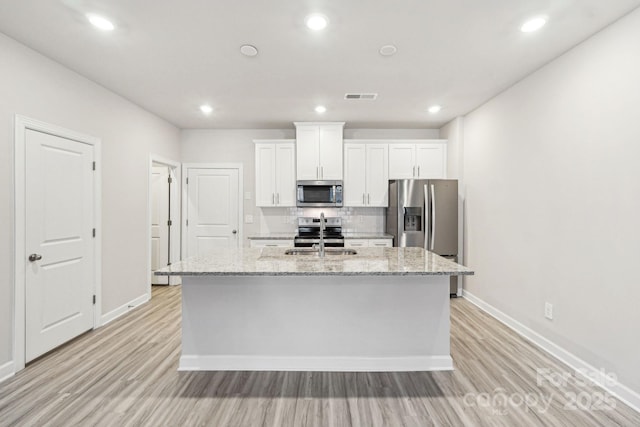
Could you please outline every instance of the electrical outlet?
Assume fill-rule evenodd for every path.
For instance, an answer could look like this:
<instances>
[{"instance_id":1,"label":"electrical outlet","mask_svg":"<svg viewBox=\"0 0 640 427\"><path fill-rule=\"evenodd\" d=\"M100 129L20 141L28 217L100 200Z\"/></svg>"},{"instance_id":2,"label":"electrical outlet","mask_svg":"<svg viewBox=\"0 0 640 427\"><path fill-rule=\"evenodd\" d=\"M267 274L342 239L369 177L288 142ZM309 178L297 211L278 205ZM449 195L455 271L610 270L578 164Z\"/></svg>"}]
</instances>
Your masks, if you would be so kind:
<instances>
[{"instance_id":1,"label":"electrical outlet","mask_svg":"<svg viewBox=\"0 0 640 427\"><path fill-rule=\"evenodd\" d=\"M247 214L249 215L245 215L245 223L248 224L252 224L254 220L254 219L253 215Z\"/></svg>"},{"instance_id":2,"label":"electrical outlet","mask_svg":"<svg viewBox=\"0 0 640 427\"><path fill-rule=\"evenodd\" d=\"M553 318L553 306L551 303L547 302L545 302L544 313L545 318L552 320Z\"/></svg>"}]
</instances>

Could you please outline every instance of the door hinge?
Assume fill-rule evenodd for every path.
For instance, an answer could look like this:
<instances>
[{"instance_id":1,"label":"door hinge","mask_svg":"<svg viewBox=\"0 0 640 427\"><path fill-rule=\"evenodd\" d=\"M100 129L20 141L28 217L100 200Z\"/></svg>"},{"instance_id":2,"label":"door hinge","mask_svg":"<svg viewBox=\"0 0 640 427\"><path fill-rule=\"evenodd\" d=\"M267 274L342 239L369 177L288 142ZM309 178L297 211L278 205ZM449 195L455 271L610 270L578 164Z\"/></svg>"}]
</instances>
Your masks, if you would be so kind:
<instances>
[{"instance_id":1,"label":"door hinge","mask_svg":"<svg viewBox=\"0 0 640 427\"><path fill-rule=\"evenodd\" d=\"M172 222L173 221L169 220L168 219L167 224L169 227L172 226Z\"/></svg>"},{"instance_id":2,"label":"door hinge","mask_svg":"<svg viewBox=\"0 0 640 427\"><path fill-rule=\"evenodd\" d=\"M172 179L170 175L168 178L168 183L171 184L172 183Z\"/></svg>"},{"instance_id":3,"label":"door hinge","mask_svg":"<svg viewBox=\"0 0 640 427\"><path fill-rule=\"evenodd\" d=\"M186 226L190 225L189 224L188 218L186 221Z\"/></svg>"},{"instance_id":4,"label":"door hinge","mask_svg":"<svg viewBox=\"0 0 640 427\"><path fill-rule=\"evenodd\" d=\"M187 186L189 183L189 179L187 176L186 181Z\"/></svg>"},{"instance_id":5,"label":"door hinge","mask_svg":"<svg viewBox=\"0 0 640 427\"><path fill-rule=\"evenodd\" d=\"M94 227L92 230L92 237L95 238L96 236L96 230Z\"/></svg>"},{"instance_id":6,"label":"door hinge","mask_svg":"<svg viewBox=\"0 0 640 427\"><path fill-rule=\"evenodd\" d=\"M96 303L96 295L93 295L92 301L95 306Z\"/></svg>"},{"instance_id":7,"label":"door hinge","mask_svg":"<svg viewBox=\"0 0 640 427\"><path fill-rule=\"evenodd\" d=\"M92 170L95 171L96 169L96 163L94 160L92 163Z\"/></svg>"}]
</instances>

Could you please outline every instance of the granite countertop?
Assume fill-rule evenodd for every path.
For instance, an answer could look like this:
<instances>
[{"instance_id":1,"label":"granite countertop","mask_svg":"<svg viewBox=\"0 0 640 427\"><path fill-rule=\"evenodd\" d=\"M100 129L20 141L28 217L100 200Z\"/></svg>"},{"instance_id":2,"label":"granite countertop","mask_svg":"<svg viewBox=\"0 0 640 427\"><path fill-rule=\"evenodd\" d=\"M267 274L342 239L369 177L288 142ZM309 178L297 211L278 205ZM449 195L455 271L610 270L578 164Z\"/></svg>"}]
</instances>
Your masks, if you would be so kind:
<instances>
[{"instance_id":1,"label":"granite countertop","mask_svg":"<svg viewBox=\"0 0 640 427\"><path fill-rule=\"evenodd\" d=\"M359 248L356 255L327 255L323 258L313 255L284 255L286 248L258 248L218 249L203 258L191 258L171 265L155 272L156 275L177 276L206 276L210 275L233 276L266 276L289 275L295 276L330 275L342 276L359 275L385 275L394 276L417 275L471 275L475 273L468 268L445 259L421 248L397 248Z\"/></svg>"},{"instance_id":2,"label":"granite countertop","mask_svg":"<svg viewBox=\"0 0 640 427\"><path fill-rule=\"evenodd\" d=\"M295 231L288 232L282 232L262 233L254 234L247 237L249 241L250 240L293 240L297 232Z\"/></svg>"},{"instance_id":3,"label":"granite countertop","mask_svg":"<svg viewBox=\"0 0 640 427\"><path fill-rule=\"evenodd\" d=\"M393 239L393 235L388 234L383 232L350 232L346 231L348 232L343 232L345 239Z\"/></svg>"}]
</instances>

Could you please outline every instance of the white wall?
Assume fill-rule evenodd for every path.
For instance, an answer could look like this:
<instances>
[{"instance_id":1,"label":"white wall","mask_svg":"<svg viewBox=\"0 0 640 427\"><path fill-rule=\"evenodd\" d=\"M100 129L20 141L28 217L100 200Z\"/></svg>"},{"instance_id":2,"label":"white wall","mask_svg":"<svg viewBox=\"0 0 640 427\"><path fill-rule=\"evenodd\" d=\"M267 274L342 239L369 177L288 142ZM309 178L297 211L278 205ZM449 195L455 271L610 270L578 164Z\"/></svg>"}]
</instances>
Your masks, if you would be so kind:
<instances>
[{"instance_id":1,"label":"white wall","mask_svg":"<svg viewBox=\"0 0 640 427\"><path fill-rule=\"evenodd\" d=\"M466 288L473 294L596 367L615 374L622 383L640 393L640 291L638 271L640 256L640 23L640 10L636 10L469 114L464 121L464 175L466 186L466 262L477 274L467 279ZM551 322L543 317L545 300L553 304L554 318Z\"/></svg>"},{"instance_id":2,"label":"white wall","mask_svg":"<svg viewBox=\"0 0 640 427\"><path fill-rule=\"evenodd\" d=\"M295 221L298 216L305 215L304 210L295 208L255 208L255 182L254 139L295 139L295 130L292 123L292 129L270 130L243 130L217 129L181 130L181 153L183 163L242 163L244 167L244 192L251 192L252 198L244 201L244 215L250 214L254 216L254 224L243 224L245 237L272 232L295 231L296 225ZM334 211L345 218L345 231L384 231L384 209L376 208L347 208ZM420 139L439 138L439 129L346 129L344 131L344 139ZM249 245L245 238L244 244Z\"/></svg>"},{"instance_id":3,"label":"white wall","mask_svg":"<svg viewBox=\"0 0 640 427\"><path fill-rule=\"evenodd\" d=\"M50 60L5 36L0 33L0 173L4 184L0 186L0 365L12 359L13 289L13 173L14 115L19 114L102 138L102 173L103 265L102 314L106 313L146 293L148 284L147 259L147 178L149 153L153 152L171 159L179 159L179 130L173 126L98 85Z\"/></svg>"}]
</instances>

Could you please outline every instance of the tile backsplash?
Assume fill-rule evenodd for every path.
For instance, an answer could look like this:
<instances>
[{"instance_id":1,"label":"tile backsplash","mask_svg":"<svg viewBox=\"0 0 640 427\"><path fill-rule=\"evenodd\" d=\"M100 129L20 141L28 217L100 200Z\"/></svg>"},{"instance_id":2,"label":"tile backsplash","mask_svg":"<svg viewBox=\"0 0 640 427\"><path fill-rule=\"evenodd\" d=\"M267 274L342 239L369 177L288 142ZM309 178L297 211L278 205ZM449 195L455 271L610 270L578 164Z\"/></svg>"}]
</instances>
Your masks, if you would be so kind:
<instances>
[{"instance_id":1,"label":"tile backsplash","mask_svg":"<svg viewBox=\"0 0 640 427\"><path fill-rule=\"evenodd\" d=\"M302 216L319 217L322 211L326 217L335 216L343 217L343 232L385 232L385 208L360 208L356 207L334 208L300 208L292 207L290 208L262 208L259 216L259 232L264 234L268 233L289 232L295 232L297 228L297 218Z\"/></svg>"}]
</instances>

